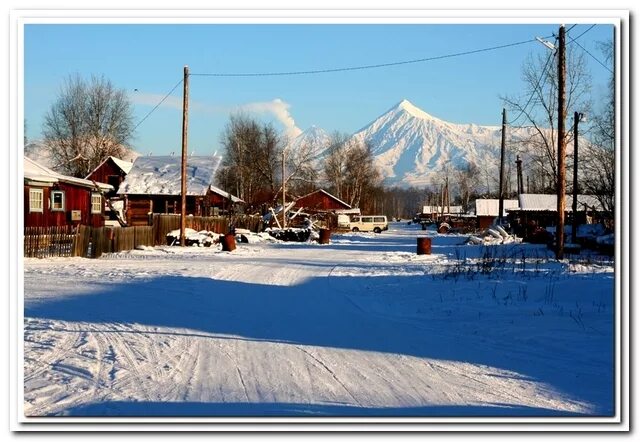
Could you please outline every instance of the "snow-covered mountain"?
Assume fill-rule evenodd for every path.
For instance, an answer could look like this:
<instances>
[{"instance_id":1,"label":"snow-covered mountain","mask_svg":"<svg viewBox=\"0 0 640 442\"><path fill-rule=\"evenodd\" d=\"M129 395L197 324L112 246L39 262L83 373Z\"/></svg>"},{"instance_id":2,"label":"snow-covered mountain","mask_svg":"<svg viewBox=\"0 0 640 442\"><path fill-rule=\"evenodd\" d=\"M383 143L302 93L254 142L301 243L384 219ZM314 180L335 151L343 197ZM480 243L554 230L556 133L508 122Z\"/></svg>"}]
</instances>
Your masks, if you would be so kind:
<instances>
[{"instance_id":1,"label":"snow-covered mountain","mask_svg":"<svg viewBox=\"0 0 640 442\"><path fill-rule=\"evenodd\" d=\"M314 153L314 158L322 158L324 155L330 143L330 135L324 130L314 125L312 125L291 141L289 147L298 150L304 148L310 148Z\"/></svg>"},{"instance_id":2,"label":"snow-covered mountain","mask_svg":"<svg viewBox=\"0 0 640 442\"><path fill-rule=\"evenodd\" d=\"M379 167L387 184L423 186L442 181L442 175L437 173L447 169L452 170L463 168L472 161L485 173L496 175L499 163L501 132L501 126L480 126L473 124L457 124L447 122L430 115L406 100L402 101L353 135L359 140L371 143Z\"/></svg>"},{"instance_id":3,"label":"snow-covered mountain","mask_svg":"<svg viewBox=\"0 0 640 442\"><path fill-rule=\"evenodd\" d=\"M412 186L424 186L442 183L444 170L452 172L466 167L471 162L477 166L485 181L494 179L498 175L500 156L501 127L451 123L433 116L420 109L405 99L397 104L353 135L356 140L371 143L377 164L387 185ZM330 136L326 131L315 126L311 126L292 141L289 146L299 149L303 146L313 146L316 159L321 160L326 154L329 146ZM512 141L531 136L531 129L513 129L508 130L508 138ZM514 152L510 152L511 160L515 160Z\"/></svg>"}]
</instances>

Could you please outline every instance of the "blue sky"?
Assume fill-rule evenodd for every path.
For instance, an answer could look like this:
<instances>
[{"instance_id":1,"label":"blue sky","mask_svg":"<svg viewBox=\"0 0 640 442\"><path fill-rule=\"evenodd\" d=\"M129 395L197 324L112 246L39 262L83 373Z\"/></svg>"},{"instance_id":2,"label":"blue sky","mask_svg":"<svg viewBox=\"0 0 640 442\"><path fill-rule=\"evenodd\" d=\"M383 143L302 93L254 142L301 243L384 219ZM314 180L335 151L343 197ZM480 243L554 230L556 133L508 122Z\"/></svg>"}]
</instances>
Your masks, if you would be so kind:
<instances>
[{"instance_id":1,"label":"blue sky","mask_svg":"<svg viewBox=\"0 0 640 442\"><path fill-rule=\"evenodd\" d=\"M293 25L259 24L247 25L233 24L133 25L117 24L26 24L24 35L24 105L28 136L31 141L40 138L43 117L56 98L65 79L76 72L84 77L102 75L127 92L134 106L134 121L139 122L182 78L184 65L188 65L192 74L301 71L378 64L433 57L515 43L557 33L558 24L460 24L380 24L305 24ZM517 95L522 90L521 73L522 62L531 54L546 54L548 50L537 41L503 49L438 60L374 69L311 75L236 77L190 76L189 150L201 154L221 152L220 137L231 113L240 109L291 134L315 125L328 131L355 132L404 98L431 114L450 122L500 125L502 105L500 95ZM170 97L137 128L131 147L141 153L166 154L181 149L181 85ZM612 25L597 25L579 38L580 44L598 59L603 60L595 42L612 40ZM597 102L610 73L587 55ZM571 28L570 35L577 37L591 26L587 22Z\"/></svg>"}]
</instances>

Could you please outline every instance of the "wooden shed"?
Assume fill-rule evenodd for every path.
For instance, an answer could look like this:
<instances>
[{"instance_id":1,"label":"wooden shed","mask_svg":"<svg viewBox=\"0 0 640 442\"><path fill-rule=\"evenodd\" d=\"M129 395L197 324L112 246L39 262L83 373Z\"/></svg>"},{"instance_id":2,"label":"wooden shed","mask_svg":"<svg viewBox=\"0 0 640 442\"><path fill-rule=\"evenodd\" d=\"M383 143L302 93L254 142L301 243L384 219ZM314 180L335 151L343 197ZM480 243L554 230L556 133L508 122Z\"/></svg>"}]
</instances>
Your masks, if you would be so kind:
<instances>
[{"instance_id":1,"label":"wooden shed","mask_svg":"<svg viewBox=\"0 0 640 442\"><path fill-rule=\"evenodd\" d=\"M308 212L321 212L345 210L352 209L350 205L331 194L323 189L320 189L296 199L293 209L299 209L301 208Z\"/></svg>"},{"instance_id":2,"label":"wooden shed","mask_svg":"<svg viewBox=\"0 0 640 442\"><path fill-rule=\"evenodd\" d=\"M482 230L489 228L498 216L499 212L499 199L476 199L475 204L477 227ZM518 200L512 199L505 199L503 202L503 212L502 216L506 221L507 214L507 210L517 209L519 206Z\"/></svg>"},{"instance_id":3,"label":"wooden shed","mask_svg":"<svg viewBox=\"0 0 640 442\"><path fill-rule=\"evenodd\" d=\"M109 184L115 189L105 195L108 197L114 197L120 185L124 180L126 176L130 171L133 165L132 162L125 161L112 156L108 156L85 178L88 180L92 180Z\"/></svg>"},{"instance_id":4,"label":"wooden shed","mask_svg":"<svg viewBox=\"0 0 640 442\"><path fill-rule=\"evenodd\" d=\"M104 225L104 209L105 201L102 193L114 190L111 185L97 181L95 185L92 181L60 174L24 156L24 227L46 227L83 224L96 227Z\"/></svg>"},{"instance_id":5,"label":"wooden shed","mask_svg":"<svg viewBox=\"0 0 640 442\"><path fill-rule=\"evenodd\" d=\"M161 213L179 214L181 210L181 156L149 156L139 157L135 160L131 169L118 189L117 195L125 198L124 210L128 226L148 225L153 213ZM214 156L190 156L187 161L187 172L186 215L203 216L209 215L212 202L212 195L211 186L222 157Z\"/></svg>"},{"instance_id":6,"label":"wooden shed","mask_svg":"<svg viewBox=\"0 0 640 442\"><path fill-rule=\"evenodd\" d=\"M209 215L227 214L230 212L237 212L242 211L241 209L246 203L241 199L215 186L211 185L209 194L210 198L210 202Z\"/></svg>"},{"instance_id":7,"label":"wooden shed","mask_svg":"<svg viewBox=\"0 0 640 442\"><path fill-rule=\"evenodd\" d=\"M520 236L526 237L527 233L531 230L539 227L543 228L555 226L557 222L557 196L554 194L519 194L519 208L508 210L508 216L510 221ZM577 217L578 224L589 224L601 214L603 210L597 198L591 195L577 195L577 213L573 213L572 207L573 195L565 195L566 210L565 211L565 226L569 226L572 222L574 216Z\"/></svg>"}]
</instances>

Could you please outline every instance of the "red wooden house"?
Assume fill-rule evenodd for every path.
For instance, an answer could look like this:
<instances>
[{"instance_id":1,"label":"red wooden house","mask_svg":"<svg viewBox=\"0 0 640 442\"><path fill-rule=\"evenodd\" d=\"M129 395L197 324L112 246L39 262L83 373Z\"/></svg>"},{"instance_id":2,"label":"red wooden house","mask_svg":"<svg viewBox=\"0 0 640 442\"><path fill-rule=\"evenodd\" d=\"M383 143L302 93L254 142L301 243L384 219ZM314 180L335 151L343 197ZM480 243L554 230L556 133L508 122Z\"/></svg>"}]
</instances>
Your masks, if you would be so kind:
<instances>
[{"instance_id":1,"label":"red wooden house","mask_svg":"<svg viewBox=\"0 0 640 442\"><path fill-rule=\"evenodd\" d=\"M181 156L150 156L139 157L134 161L133 166L118 189L117 194L125 199L124 210L126 216L127 224L131 226L148 225L150 221L150 215L154 213L167 214L179 214L181 210ZM206 216L211 214L211 186L221 159L217 156L192 156L187 159L187 170L186 215Z\"/></svg>"},{"instance_id":2,"label":"red wooden house","mask_svg":"<svg viewBox=\"0 0 640 442\"><path fill-rule=\"evenodd\" d=\"M89 180L62 175L24 156L24 227L47 227L82 224L95 227L104 225L104 207L105 203L102 193L113 190L111 185L99 182L94 183Z\"/></svg>"},{"instance_id":3,"label":"red wooden house","mask_svg":"<svg viewBox=\"0 0 640 442\"><path fill-rule=\"evenodd\" d=\"M132 162L125 161L112 156L108 156L85 178L88 180L93 180L98 182L107 183L113 186L114 190L106 194L107 197L113 197L120 185L124 180L126 176L130 171L133 165Z\"/></svg>"},{"instance_id":4,"label":"red wooden house","mask_svg":"<svg viewBox=\"0 0 640 442\"><path fill-rule=\"evenodd\" d=\"M347 210L352 209L350 205L331 194L323 189L320 189L303 196L297 199L293 208L295 210L301 208L307 212L311 213L316 212L344 211Z\"/></svg>"}]
</instances>

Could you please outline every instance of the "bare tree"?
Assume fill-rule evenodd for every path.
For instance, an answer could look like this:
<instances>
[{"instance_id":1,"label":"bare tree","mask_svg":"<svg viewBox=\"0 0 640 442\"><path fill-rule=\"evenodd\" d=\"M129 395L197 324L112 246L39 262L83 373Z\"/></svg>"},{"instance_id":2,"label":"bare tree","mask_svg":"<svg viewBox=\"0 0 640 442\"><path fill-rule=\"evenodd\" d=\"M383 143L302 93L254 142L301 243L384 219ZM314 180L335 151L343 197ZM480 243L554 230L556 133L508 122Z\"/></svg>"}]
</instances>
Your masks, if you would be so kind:
<instances>
[{"instance_id":1,"label":"bare tree","mask_svg":"<svg viewBox=\"0 0 640 442\"><path fill-rule=\"evenodd\" d=\"M69 77L65 82L58 98L45 116L43 129L45 146L53 163L52 168L63 173L78 177L85 177L107 156L122 157L126 150L125 146L129 141L133 131L132 108L124 90L116 89L111 82L103 77L92 77L89 83L77 75Z\"/></svg>"},{"instance_id":2,"label":"bare tree","mask_svg":"<svg viewBox=\"0 0 640 442\"><path fill-rule=\"evenodd\" d=\"M603 108L591 118L592 142L586 145L581 156L584 160L580 163L583 170L583 190L587 193L594 195L606 211L612 216L615 212L615 181L616 177L615 160L615 82L613 73L609 79L607 100L604 100ZM600 43L600 49L609 64L613 59L613 42Z\"/></svg>"},{"instance_id":3,"label":"bare tree","mask_svg":"<svg viewBox=\"0 0 640 442\"><path fill-rule=\"evenodd\" d=\"M330 146L324 169L326 179L331 189L343 200L353 207L360 207L364 209L366 204L373 203L372 195L381 182L381 175L375 164L375 158L370 144L361 142L345 134L335 133L331 138Z\"/></svg>"},{"instance_id":4,"label":"bare tree","mask_svg":"<svg viewBox=\"0 0 640 442\"><path fill-rule=\"evenodd\" d=\"M516 143L526 163L530 163L529 173L542 189L549 183L553 183L554 188L557 177L557 118L558 82L557 61L553 54L544 54L536 57L530 55L522 67L522 79L525 86L523 95L517 97L503 96L502 99L518 121L524 120L523 126L529 126L532 130L519 132L521 138ZM584 54L576 51L569 44L566 59L566 109L578 109L582 112L588 112L590 105L588 101L591 83ZM566 131L567 144L572 138L572 131Z\"/></svg>"},{"instance_id":5,"label":"bare tree","mask_svg":"<svg viewBox=\"0 0 640 442\"><path fill-rule=\"evenodd\" d=\"M338 197L342 197L343 191L343 184L346 171L346 165L347 149L350 138L348 135L336 132L331 135L324 166L324 171L325 179L329 186L331 191Z\"/></svg>"},{"instance_id":6,"label":"bare tree","mask_svg":"<svg viewBox=\"0 0 640 442\"><path fill-rule=\"evenodd\" d=\"M454 178L457 183L457 188L461 203L465 212L468 212L470 205L470 200L472 195L476 194L480 185L480 170L476 164L471 162L461 169L457 170L454 175Z\"/></svg>"},{"instance_id":7,"label":"bare tree","mask_svg":"<svg viewBox=\"0 0 640 442\"><path fill-rule=\"evenodd\" d=\"M287 186L287 191L299 194L304 194L312 192L316 188L319 177L318 167L319 155L326 147L315 142L310 141L297 145L288 147L286 153L286 167L287 171L285 179L285 186Z\"/></svg>"},{"instance_id":8,"label":"bare tree","mask_svg":"<svg viewBox=\"0 0 640 442\"><path fill-rule=\"evenodd\" d=\"M269 124L263 124L245 115L237 114L231 116L223 134L221 142L225 149L224 162L217 175L218 182L223 183L229 191L233 192L251 205L274 202L281 186L281 177L282 153L287 140Z\"/></svg>"}]
</instances>

